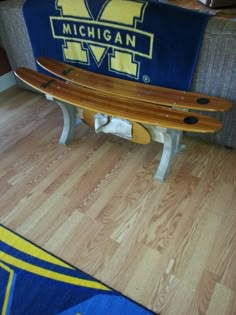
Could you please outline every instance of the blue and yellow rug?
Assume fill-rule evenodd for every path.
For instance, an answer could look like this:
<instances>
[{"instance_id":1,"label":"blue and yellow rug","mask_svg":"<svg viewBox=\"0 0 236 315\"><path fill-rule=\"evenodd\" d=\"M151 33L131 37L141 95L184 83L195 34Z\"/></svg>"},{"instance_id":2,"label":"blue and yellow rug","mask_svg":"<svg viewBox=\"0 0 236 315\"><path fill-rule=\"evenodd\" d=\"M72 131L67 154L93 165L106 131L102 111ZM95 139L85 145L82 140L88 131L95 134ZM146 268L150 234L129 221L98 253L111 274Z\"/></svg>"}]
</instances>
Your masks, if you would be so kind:
<instances>
[{"instance_id":1,"label":"blue and yellow rug","mask_svg":"<svg viewBox=\"0 0 236 315\"><path fill-rule=\"evenodd\" d=\"M127 298L98 281L28 241L6 228L0 225L0 314L3 315L91 315L148 315L155 314Z\"/></svg>"}]
</instances>

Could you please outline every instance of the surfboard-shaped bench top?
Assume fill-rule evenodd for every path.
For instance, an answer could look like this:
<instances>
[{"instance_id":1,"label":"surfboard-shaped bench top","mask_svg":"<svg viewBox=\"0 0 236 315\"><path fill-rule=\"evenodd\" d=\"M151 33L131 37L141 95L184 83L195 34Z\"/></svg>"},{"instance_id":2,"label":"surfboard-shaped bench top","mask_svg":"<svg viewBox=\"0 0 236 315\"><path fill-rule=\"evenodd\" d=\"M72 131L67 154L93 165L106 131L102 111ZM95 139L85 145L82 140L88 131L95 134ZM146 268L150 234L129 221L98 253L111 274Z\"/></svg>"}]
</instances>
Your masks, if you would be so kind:
<instances>
[{"instance_id":1,"label":"surfboard-shaped bench top","mask_svg":"<svg viewBox=\"0 0 236 315\"><path fill-rule=\"evenodd\" d=\"M92 89L112 94L124 96L124 97L133 99L171 107L188 109L206 111L225 111L231 108L232 105L230 101L221 98L213 97L208 95L165 88L119 79L112 77L103 75L88 71L48 58L42 57L37 59L38 64L45 69L61 78L86 87Z\"/></svg>"},{"instance_id":2,"label":"surfboard-shaped bench top","mask_svg":"<svg viewBox=\"0 0 236 315\"><path fill-rule=\"evenodd\" d=\"M175 110L170 107L166 107L143 101L133 99L112 94L104 93L94 89L90 89L77 85L68 83L30 69L24 68L18 68L15 72L17 77L35 89L45 94L53 96L53 98L96 113L101 113L122 118L139 123L186 131L206 133L212 133L217 131L222 128L222 124L215 119L203 115Z\"/></svg>"}]
</instances>

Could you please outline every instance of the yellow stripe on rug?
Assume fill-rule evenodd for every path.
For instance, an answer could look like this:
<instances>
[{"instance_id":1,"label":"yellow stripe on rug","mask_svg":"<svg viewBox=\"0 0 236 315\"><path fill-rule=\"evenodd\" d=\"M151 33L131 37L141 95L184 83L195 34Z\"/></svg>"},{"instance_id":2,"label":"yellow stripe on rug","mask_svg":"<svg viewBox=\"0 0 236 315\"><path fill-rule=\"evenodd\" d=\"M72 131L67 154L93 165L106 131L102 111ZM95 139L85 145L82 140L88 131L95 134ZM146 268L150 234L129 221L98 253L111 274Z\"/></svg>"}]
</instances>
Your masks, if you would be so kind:
<instances>
[{"instance_id":1,"label":"yellow stripe on rug","mask_svg":"<svg viewBox=\"0 0 236 315\"><path fill-rule=\"evenodd\" d=\"M1 241L14 248L22 252L34 257L50 263L70 269L76 269L65 263L41 249L25 240L15 234L14 234L6 229L4 227L0 226L0 241Z\"/></svg>"},{"instance_id":2,"label":"yellow stripe on rug","mask_svg":"<svg viewBox=\"0 0 236 315\"><path fill-rule=\"evenodd\" d=\"M0 262L0 267L9 273L9 277L8 281L5 295L4 299L3 308L2 306L2 311L1 315L5 315L7 314L7 310L10 298L10 296L12 285L14 273L14 270L12 270L7 266Z\"/></svg>"},{"instance_id":3,"label":"yellow stripe on rug","mask_svg":"<svg viewBox=\"0 0 236 315\"><path fill-rule=\"evenodd\" d=\"M37 275L57 281L58 281L74 285L79 286L106 291L110 291L111 290L107 287L96 281L87 280L74 277L62 274L46 269L39 267L9 255L2 251L0 251L0 260L6 263L21 269Z\"/></svg>"}]
</instances>

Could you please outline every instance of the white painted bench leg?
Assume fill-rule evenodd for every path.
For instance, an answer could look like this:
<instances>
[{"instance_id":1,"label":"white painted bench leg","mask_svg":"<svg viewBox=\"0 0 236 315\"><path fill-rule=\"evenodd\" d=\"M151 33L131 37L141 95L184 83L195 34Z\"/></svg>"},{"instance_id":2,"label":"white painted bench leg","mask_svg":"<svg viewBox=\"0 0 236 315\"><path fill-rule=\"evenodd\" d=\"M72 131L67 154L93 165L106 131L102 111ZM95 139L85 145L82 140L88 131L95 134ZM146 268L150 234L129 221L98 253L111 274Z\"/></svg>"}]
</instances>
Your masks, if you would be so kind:
<instances>
[{"instance_id":1,"label":"white painted bench leg","mask_svg":"<svg viewBox=\"0 0 236 315\"><path fill-rule=\"evenodd\" d=\"M56 101L56 102L60 107L63 113L64 124L63 129L61 136L59 140L59 144L67 145L73 138L74 134L74 129L76 125L79 125L82 121L82 120L76 117L75 108L74 106L60 101Z\"/></svg>"},{"instance_id":2,"label":"white painted bench leg","mask_svg":"<svg viewBox=\"0 0 236 315\"><path fill-rule=\"evenodd\" d=\"M183 136L183 132L181 131L174 131L176 134L176 143L175 147L176 149L175 153L182 152L186 149L186 145L182 143L184 142L182 142ZM172 131L173 133L173 130Z\"/></svg>"},{"instance_id":3,"label":"white painted bench leg","mask_svg":"<svg viewBox=\"0 0 236 315\"><path fill-rule=\"evenodd\" d=\"M163 132L164 140L164 144L163 151L160 163L156 173L154 177L154 179L158 181L163 182L166 177L169 173L171 165L173 158L177 152L181 151L184 147L181 143L182 135L182 131L170 130L165 131L167 132Z\"/></svg>"}]
</instances>

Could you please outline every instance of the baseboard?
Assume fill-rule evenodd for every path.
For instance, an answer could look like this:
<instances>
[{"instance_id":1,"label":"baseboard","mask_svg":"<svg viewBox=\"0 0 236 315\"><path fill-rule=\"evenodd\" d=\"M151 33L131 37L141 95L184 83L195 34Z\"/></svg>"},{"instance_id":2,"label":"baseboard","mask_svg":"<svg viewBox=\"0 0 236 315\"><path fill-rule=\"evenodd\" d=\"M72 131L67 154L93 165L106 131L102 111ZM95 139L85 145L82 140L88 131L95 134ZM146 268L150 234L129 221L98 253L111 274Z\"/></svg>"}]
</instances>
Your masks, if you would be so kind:
<instances>
[{"instance_id":1,"label":"baseboard","mask_svg":"<svg viewBox=\"0 0 236 315\"><path fill-rule=\"evenodd\" d=\"M15 78L13 72L11 72L13 71L9 72L1 76L0 77L0 92L2 92L7 89L16 84Z\"/></svg>"}]
</instances>

